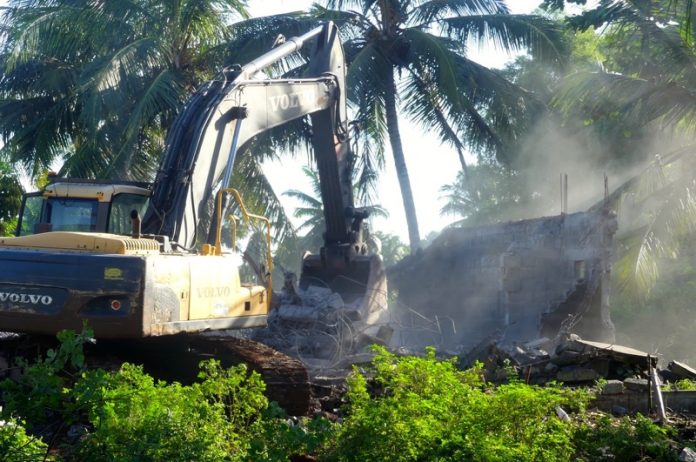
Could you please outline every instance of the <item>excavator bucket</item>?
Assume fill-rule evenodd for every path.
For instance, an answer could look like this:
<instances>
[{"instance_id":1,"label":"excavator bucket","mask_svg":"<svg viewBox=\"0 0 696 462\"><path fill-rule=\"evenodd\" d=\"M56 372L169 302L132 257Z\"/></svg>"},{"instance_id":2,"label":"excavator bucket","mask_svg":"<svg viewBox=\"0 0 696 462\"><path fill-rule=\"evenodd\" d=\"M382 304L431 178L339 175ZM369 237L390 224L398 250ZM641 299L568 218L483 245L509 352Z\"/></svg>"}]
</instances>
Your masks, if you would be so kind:
<instances>
[{"instance_id":1,"label":"excavator bucket","mask_svg":"<svg viewBox=\"0 0 696 462\"><path fill-rule=\"evenodd\" d=\"M360 318L355 321L361 321L368 325L380 324L386 321L387 305L387 287L386 274L380 255L369 255L353 257L350 261L341 265L328 265L321 255L309 255L303 259L303 266L300 281L300 288L306 290L311 286L316 286L328 288L340 295L346 305Z\"/></svg>"}]
</instances>

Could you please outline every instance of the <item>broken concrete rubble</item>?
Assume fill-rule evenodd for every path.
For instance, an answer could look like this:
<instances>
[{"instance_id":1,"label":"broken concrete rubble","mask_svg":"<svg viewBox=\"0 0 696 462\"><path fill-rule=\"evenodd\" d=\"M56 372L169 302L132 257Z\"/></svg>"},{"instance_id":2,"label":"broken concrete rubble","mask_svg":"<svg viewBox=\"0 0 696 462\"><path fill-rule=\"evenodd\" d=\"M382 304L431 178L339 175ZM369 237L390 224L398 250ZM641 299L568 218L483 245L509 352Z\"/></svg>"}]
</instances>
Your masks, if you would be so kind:
<instances>
[{"instance_id":1,"label":"broken concrete rubble","mask_svg":"<svg viewBox=\"0 0 696 462\"><path fill-rule=\"evenodd\" d=\"M253 330L250 334L254 340L259 341L273 348L302 360L313 378L321 376L330 382L332 373L343 377L350 368L351 364L369 361L369 356L364 354L365 348L372 344L388 344L392 332L386 321L386 305L372 305L373 311L367 312L363 298L354 299L351 303L345 303L341 295L325 287L310 285L305 289L297 289L292 283L284 288L283 292L275 296L275 307L269 314L268 324L266 328Z\"/></svg>"},{"instance_id":2,"label":"broken concrete rubble","mask_svg":"<svg viewBox=\"0 0 696 462\"><path fill-rule=\"evenodd\" d=\"M498 343L498 336L491 336L462 357L461 363L463 367L471 366L477 361L483 363L488 380L495 381L499 375L498 370L510 366L516 367L527 382L534 383L543 383L554 380L570 384L590 384L599 379L613 379L622 380L629 377L640 377L647 368L649 360L654 367L657 363L657 359L647 353L623 346L583 340L577 334L571 334L564 339L559 338L552 340L544 338L523 344L510 346Z\"/></svg>"},{"instance_id":3,"label":"broken concrete rubble","mask_svg":"<svg viewBox=\"0 0 696 462\"><path fill-rule=\"evenodd\" d=\"M605 395L609 395L620 394L624 392L625 388L623 382L619 380L609 380L601 387L601 394Z\"/></svg>"},{"instance_id":4,"label":"broken concrete rubble","mask_svg":"<svg viewBox=\"0 0 696 462\"><path fill-rule=\"evenodd\" d=\"M606 412L620 414L640 412L645 413L655 410L664 418L666 409L681 412L696 412L696 391L665 391L659 388L665 379L664 375L658 376L656 371L658 360L656 356L625 346L583 340L577 335L572 334L553 347L552 342L545 338L522 345L507 346L496 343L496 337L492 336L462 357L461 366L467 367L478 361L483 363L486 381L497 382L508 380L513 368L522 380L531 384L542 384L552 381L559 381L571 386L602 384L593 405ZM688 374L690 366L681 363L676 367L672 361L670 369ZM552 353L546 353L547 347Z\"/></svg>"},{"instance_id":5,"label":"broken concrete rubble","mask_svg":"<svg viewBox=\"0 0 696 462\"><path fill-rule=\"evenodd\" d=\"M683 462L696 462L696 451L688 447L684 447L682 451L679 456L679 460Z\"/></svg>"},{"instance_id":6,"label":"broken concrete rubble","mask_svg":"<svg viewBox=\"0 0 696 462\"><path fill-rule=\"evenodd\" d=\"M677 379L681 379L696 380L696 369L693 368L683 363L676 361L671 361L668 365L667 370L676 376Z\"/></svg>"}]
</instances>

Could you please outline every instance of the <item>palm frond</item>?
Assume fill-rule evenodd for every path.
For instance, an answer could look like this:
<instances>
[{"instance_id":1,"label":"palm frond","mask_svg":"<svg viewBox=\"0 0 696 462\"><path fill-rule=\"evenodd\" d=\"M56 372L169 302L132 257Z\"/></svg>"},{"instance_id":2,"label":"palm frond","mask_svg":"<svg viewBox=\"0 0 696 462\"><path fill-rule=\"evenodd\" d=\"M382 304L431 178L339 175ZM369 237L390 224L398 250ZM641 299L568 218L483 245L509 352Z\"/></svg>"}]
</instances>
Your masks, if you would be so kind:
<instances>
[{"instance_id":1,"label":"palm frond","mask_svg":"<svg viewBox=\"0 0 696 462\"><path fill-rule=\"evenodd\" d=\"M618 111L642 124L658 121L664 126L670 126L674 128L678 126L696 127L696 93L674 82L668 81L651 81L635 77L608 73L578 73L568 77L551 104L567 112L580 100L591 111L604 114L608 111Z\"/></svg>"},{"instance_id":2,"label":"palm frond","mask_svg":"<svg viewBox=\"0 0 696 462\"><path fill-rule=\"evenodd\" d=\"M557 64L563 64L568 56L567 43L562 27L556 22L538 15L514 15L495 14L491 15L474 15L443 19L442 23L446 34L457 38L463 42L474 40L480 45L490 43L497 49L510 52L527 51L536 58Z\"/></svg>"},{"instance_id":3,"label":"palm frond","mask_svg":"<svg viewBox=\"0 0 696 462\"><path fill-rule=\"evenodd\" d=\"M233 186L243 191L245 203L251 212L266 216L272 223L274 234L274 241L278 243L295 234L292 224L287 215L279 198L276 194L268 180L265 176L259 163L255 157L242 151L235 165L232 181Z\"/></svg>"},{"instance_id":4,"label":"palm frond","mask_svg":"<svg viewBox=\"0 0 696 462\"><path fill-rule=\"evenodd\" d=\"M420 26L444 19L451 16L464 16L482 14L494 15L503 14L509 14L509 10L504 1L500 0L429 0L418 2L408 13L412 24L414 23Z\"/></svg>"},{"instance_id":5,"label":"palm frond","mask_svg":"<svg viewBox=\"0 0 696 462\"><path fill-rule=\"evenodd\" d=\"M135 151L135 142L145 128L154 123L156 116L168 112L176 112L183 104L184 89L180 77L166 68L156 76L145 90L135 98L137 102L131 111L128 121L120 141L120 148L116 151L109 168L103 175L109 177L116 172L124 172L133 167L132 157Z\"/></svg>"}]
</instances>

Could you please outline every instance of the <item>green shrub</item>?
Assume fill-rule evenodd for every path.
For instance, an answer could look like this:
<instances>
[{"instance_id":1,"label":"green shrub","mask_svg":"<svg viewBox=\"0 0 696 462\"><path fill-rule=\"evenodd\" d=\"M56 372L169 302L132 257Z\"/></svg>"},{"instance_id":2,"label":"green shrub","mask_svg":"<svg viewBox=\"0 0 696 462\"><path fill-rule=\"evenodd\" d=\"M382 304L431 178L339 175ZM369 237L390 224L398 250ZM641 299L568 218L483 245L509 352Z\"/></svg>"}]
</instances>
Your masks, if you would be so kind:
<instances>
[{"instance_id":1,"label":"green shrub","mask_svg":"<svg viewBox=\"0 0 696 462\"><path fill-rule=\"evenodd\" d=\"M294 456L315 455L320 452L324 445L334 437L336 425L321 417L311 419L303 418L296 422L289 420L283 410L273 403L265 413L263 419L258 427L259 431L251 443L248 460L256 462L286 462Z\"/></svg>"},{"instance_id":2,"label":"green shrub","mask_svg":"<svg viewBox=\"0 0 696 462\"><path fill-rule=\"evenodd\" d=\"M8 418L0 423L0 461L5 462L26 462L50 460L45 458L47 451L47 446L42 440L27 435L24 427L16 419Z\"/></svg>"},{"instance_id":3,"label":"green shrub","mask_svg":"<svg viewBox=\"0 0 696 462\"><path fill-rule=\"evenodd\" d=\"M137 461L216 461L245 459L251 440L262 428L262 414L269 404L264 395L265 385L257 373L249 373L245 365L224 369L214 360L201 362L198 382L189 386L155 380L143 372L142 367L125 364L116 372L84 369L83 345L93 334L87 329L80 335L68 330L57 334L61 345L33 363L21 361L23 373L19 381L4 380L0 385L4 407L2 414L6 419L15 414L31 423L28 429L49 435L57 441L64 436L70 425L79 424L88 430L85 436L62 446L62 452L68 460ZM25 435L23 428L17 435Z\"/></svg>"},{"instance_id":4,"label":"green shrub","mask_svg":"<svg viewBox=\"0 0 696 462\"><path fill-rule=\"evenodd\" d=\"M76 460L120 461L125 460L152 461L209 461L240 460L245 457L249 439L253 435L262 410L268 406L263 393L265 386L257 373L248 374L244 365L225 370L221 368L219 362L211 360L201 363L201 382L188 386L155 381L138 366L126 364L117 372L92 371L85 374L70 392L75 407L87 410L88 421L95 428L77 447L73 456Z\"/></svg>"},{"instance_id":5,"label":"green shrub","mask_svg":"<svg viewBox=\"0 0 696 462\"><path fill-rule=\"evenodd\" d=\"M202 362L198 382L187 386L155 380L143 372L142 367L125 364L117 371L85 370L82 346L91 333L76 334L67 332L60 334L61 346L33 364L23 363L24 375L18 383L2 382L5 423L0 425L0 462L43 460L48 451L46 443L25 433L24 425L10 416L37 419L28 429L59 441L73 422L84 426L86 434L61 446L61 455L67 460L132 461L287 461L299 456L312 456L324 461L440 461L514 462L521 461L676 461L678 447L673 433L643 417L616 419L604 416L592 419L581 412L580 418L561 420L556 413L558 406L568 411L582 411L592 396L588 391L566 389L554 384L544 387L525 385L515 376L506 384L495 387L483 381L481 364L463 372L455 367L455 360L439 361L431 348L424 357L398 357L378 347L371 366L363 372L356 368L348 379L346 415L340 424L320 418L290 421L282 410L262 396L265 386L257 373L249 373L244 365L224 370L216 360Z\"/></svg>"},{"instance_id":6,"label":"green shrub","mask_svg":"<svg viewBox=\"0 0 696 462\"><path fill-rule=\"evenodd\" d=\"M583 392L573 392L556 387L543 388L515 382L494 389L486 386L481 380L481 366L465 371L458 371L453 361L438 361L432 348L424 358L410 357L399 358L380 348L373 362L372 383L356 370L349 380L349 414L337 432L335 443L325 454L325 459L343 461L439 461L462 460L499 461L546 461L567 460L573 453L573 425L560 419L555 414L555 406L586 403L590 396Z\"/></svg>"},{"instance_id":7,"label":"green shrub","mask_svg":"<svg viewBox=\"0 0 696 462\"><path fill-rule=\"evenodd\" d=\"M679 461L678 453L672 445L672 433L668 428L657 425L647 418L639 414L634 418L625 417L618 420L604 415L593 421L583 422L576 433L575 442L578 450L577 455L577 461L598 462L606 461L621 462L630 462L646 460L664 462Z\"/></svg>"},{"instance_id":8,"label":"green shrub","mask_svg":"<svg viewBox=\"0 0 696 462\"><path fill-rule=\"evenodd\" d=\"M56 334L60 344L57 349L48 350L44 358L38 358L33 364L23 359L16 361L23 371L18 382L7 378L0 383L4 405L3 416L17 415L27 422L30 429L57 420L69 424L73 422L73 417L65 413L65 407L66 391L84 368L84 358L83 345L93 336L93 332L86 327L81 334L66 330Z\"/></svg>"},{"instance_id":9,"label":"green shrub","mask_svg":"<svg viewBox=\"0 0 696 462\"><path fill-rule=\"evenodd\" d=\"M696 391L696 382L688 379L682 379L672 383L668 387L669 390L684 391Z\"/></svg>"}]
</instances>

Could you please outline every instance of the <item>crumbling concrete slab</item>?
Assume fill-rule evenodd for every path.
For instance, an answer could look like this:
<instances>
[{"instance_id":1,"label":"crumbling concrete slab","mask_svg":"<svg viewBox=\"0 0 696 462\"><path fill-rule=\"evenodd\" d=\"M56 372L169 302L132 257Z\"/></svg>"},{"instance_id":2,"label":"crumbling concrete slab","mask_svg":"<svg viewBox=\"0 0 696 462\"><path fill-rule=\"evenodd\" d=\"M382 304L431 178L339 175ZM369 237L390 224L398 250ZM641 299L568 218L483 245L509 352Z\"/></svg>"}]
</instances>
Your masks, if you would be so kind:
<instances>
[{"instance_id":1,"label":"crumbling concrete slab","mask_svg":"<svg viewBox=\"0 0 696 462\"><path fill-rule=\"evenodd\" d=\"M696 369L693 368L683 363L676 361L671 361L668 366L668 370L672 373L679 377L683 379L696 380Z\"/></svg>"},{"instance_id":2,"label":"crumbling concrete slab","mask_svg":"<svg viewBox=\"0 0 696 462\"><path fill-rule=\"evenodd\" d=\"M647 365L649 355L654 367L658 361L655 356L651 356L646 352L632 348L620 345L579 339L574 341L585 348L583 351L593 356L608 356L615 360L624 364L633 364L643 366Z\"/></svg>"},{"instance_id":3,"label":"crumbling concrete slab","mask_svg":"<svg viewBox=\"0 0 696 462\"><path fill-rule=\"evenodd\" d=\"M642 392L635 392L627 391L621 394L604 395L604 394L597 395L593 401L592 405L600 410L607 412L611 412L613 406L619 406L625 408L629 414L634 414L639 412L645 415L650 414L649 405L651 401L647 389ZM662 393L665 407L673 412L686 413L696 413L696 391L663 391Z\"/></svg>"},{"instance_id":4,"label":"crumbling concrete slab","mask_svg":"<svg viewBox=\"0 0 696 462\"><path fill-rule=\"evenodd\" d=\"M501 344L521 344L540 337L554 338L562 331L576 332L591 340L613 342L614 330L609 314L608 295L612 240L616 227L615 217L604 211L591 211L480 227L446 229L428 248L406 259L388 271L390 285L400 297L394 313L401 328L395 334L395 344L417 348L434 344L440 348L468 351L493 332L501 331Z\"/></svg>"},{"instance_id":5,"label":"crumbling concrete slab","mask_svg":"<svg viewBox=\"0 0 696 462\"><path fill-rule=\"evenodd\" d=\"M647 379L639 378L627 378L623 382L627 390L642 392L646 392L650 389L650 384Z\"/></svg>"},{"instance_id":6,"label":"crumbling concrete slab","mask_svg":"<svg viewBox=\"0 0 696 462\"><path fill-rule=\"evenodd\" d=\"M620 394L624 392L625 388L623 382L619 380L609 380L602 386L601 393L603 395L611 395Z\"/></svg>"},{"instance_id":7,"label":"crumbling concrete slab","mask_svg":"<svg viewBox=\"0 0 696 462\"><path fill-rule=\"evenodd\" d=\"M592 382L601 377L594 369L579 367L567 367L569 368L564 368L558 371L556 375L556 379L561 382L568 383Z\"/></svg>"}]
</instances>

